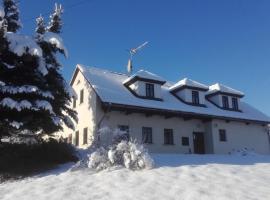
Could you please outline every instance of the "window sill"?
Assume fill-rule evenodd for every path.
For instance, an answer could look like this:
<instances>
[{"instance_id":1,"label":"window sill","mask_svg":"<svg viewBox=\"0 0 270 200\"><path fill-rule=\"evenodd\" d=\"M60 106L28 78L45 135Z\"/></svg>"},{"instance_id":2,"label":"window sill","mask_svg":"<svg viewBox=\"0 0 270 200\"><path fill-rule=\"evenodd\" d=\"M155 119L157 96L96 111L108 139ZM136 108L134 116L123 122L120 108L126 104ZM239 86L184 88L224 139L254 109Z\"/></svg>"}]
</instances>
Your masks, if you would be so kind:
<instances>
[{"instance_id":1,"label":"window sill","mask_svg":"<svg viewBox=\"0 0 270 200\"><path fill-rule=\"evenodd\" d=\"M176 144L174 144L162 144L166 146L172 146Z\"/></svg>"}]
</instances>

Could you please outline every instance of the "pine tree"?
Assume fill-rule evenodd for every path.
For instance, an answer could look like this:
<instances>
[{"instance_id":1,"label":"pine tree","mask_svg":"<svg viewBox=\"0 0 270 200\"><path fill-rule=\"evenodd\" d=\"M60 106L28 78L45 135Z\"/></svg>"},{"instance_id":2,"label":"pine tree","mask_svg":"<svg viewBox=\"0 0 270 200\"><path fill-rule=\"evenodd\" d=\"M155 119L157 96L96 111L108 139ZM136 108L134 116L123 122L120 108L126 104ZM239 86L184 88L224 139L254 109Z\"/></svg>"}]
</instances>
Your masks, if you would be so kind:
<instances>
[{"instance_id":1,"label":"pine tree","mask_svg":"<svg viewBox=\"0 0 270 200\"><path fill-rule=\"evenodd\" d=\"M41 14L40 17L39 16L36 20L37 25L36 32L38 36L40 36L44 34L46 30L45 23L44 24L44 19Z\"/></svg>"},{"instance_id":2,"label":"pine tree","mask_svg":"<svg viewBox=\"0 0 270 200\"><path fill-rule=\"evenodd\" d=\"M18 34L15 32L7 32L13 24L11 23L6 23L8 15L5 12L0 29L0 111L0 140L3 135L16 135L24 133L34 134L38 132L43 133L52 133L58 130L56 127L60 123L56 120L57 116L53 109L51 104L55 98L49 90L49 86L47 82L46 76L48 73L42 56L43 54L42 50L32 37Z\"/></svg>"},{"instance_id":3,"label":"pine tree","mask_svg":"<svg viewBox=\"0 0 270 200\"><path fill-rule=\"evenodd\" d=\"M56 4L55 3L55 8L54 12L50 15L50 21L48 26L47 29L50 32L57 33L59 34L62 28L62 20L61 15L63 14L63 10L61 4L59 6Z\"/></svg>"},{"instance_id":4,"label":"pine tree","mask_svg":"<svg viewBox=\"0 0 270 200\"><path fill-rule=\"evenodd\" d=\"M62 21L61 16L63 12L61 5L56 4L54 12L50 16L51 19L48 26L46 28L46 32L41 31L39 30L43 30L43 26L40 17L37 21L37 26L36 30L37 36L37 41L43 51L43 56L46 67L48 69L48 73L46 76L46 82L48 85L49 90L55 98L51 102L52 107L56 115L56 120L60 121L59 125L55 125L55 129L62 131L63 122L67 126L70 128L74 128L74 125L71 119L77 120L76 112L70 108L70 106L72 95L66 82L60 72L61 66L57 59L57 51L66 56L66 50L63 44L61 37L58 35L61 31L62 25Z\"/></svg>"},{"instance_id":5,"label":"pine tree","mask_svg":"<svg viewBox=\"0 0 270 200\"><path fill-rule=\"evenodd\" d=\"M3 0L4 9L5 13L5 17L7 25L7 31L10 32L16 32L21 28L21 24L19 18L19 12L17 4L14 0Z\"/></svg>"}]
</instances>

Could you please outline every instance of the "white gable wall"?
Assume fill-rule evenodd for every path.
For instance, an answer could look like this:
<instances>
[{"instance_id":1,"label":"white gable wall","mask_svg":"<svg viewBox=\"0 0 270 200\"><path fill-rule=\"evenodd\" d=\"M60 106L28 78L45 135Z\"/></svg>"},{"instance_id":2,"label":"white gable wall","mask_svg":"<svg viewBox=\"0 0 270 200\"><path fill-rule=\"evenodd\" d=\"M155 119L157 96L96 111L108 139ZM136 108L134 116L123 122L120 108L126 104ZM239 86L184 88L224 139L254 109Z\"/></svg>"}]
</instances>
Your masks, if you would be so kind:
<instances>
[{"instance_id":1,"label":"white gable wall","mask_svg":"<svg viewBox=\"0 0 270 200\"><path fill-rule=\"evenodd\" d=\"M96 118L97 98L96 94L84 77L80 71L79 71L74 81L73 86L72 86L77 95L76 106L76 110L78 114L78 124L76 124L75 130L72 130L64 126L64 134L63 132L64 137L68 137L69 134L72 134L72 144L76 145L75 144L75 132L79 130L79 147L83 148L87 147L91 144L93 137L93 133L95 132L96 124ZM84 145L83 142L83 132L84 128L88 128L88 144ZM80 92L83 88L84 92L84 99L83 103L80 104Z\"/></svg>"}]
</instances>

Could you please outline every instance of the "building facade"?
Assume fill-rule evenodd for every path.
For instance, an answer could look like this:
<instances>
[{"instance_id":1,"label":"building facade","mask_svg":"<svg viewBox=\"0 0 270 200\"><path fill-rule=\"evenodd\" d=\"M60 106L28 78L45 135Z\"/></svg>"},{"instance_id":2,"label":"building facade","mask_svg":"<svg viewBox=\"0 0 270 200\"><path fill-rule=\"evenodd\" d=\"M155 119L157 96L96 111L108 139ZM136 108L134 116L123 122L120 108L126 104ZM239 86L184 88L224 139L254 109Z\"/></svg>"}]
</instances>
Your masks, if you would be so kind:
<instances>
[{"instance_id":1,"label":"building facade","mask_svg":"<svg viewBox=\"0 0 270 200\"><path fill-rule=\"evenodd\" d=\"M84 148L88 147L98 135L99 130L104 127L108 127L113 130L118 129L125 131L129 137L143 143L152 153L195 153L202 154L206 153L227 154L235 150L246 148L261 154L269 154L270 150L268 125L270 121L269 117L242 101L244 93L221 84L216 84L208 86L186 78L174 84L152 73L142 70L130 76L101 69L77 65L70 84L77 95L73 100L73 107L78 113L78 122L75 131L65 128L63 135L70 142L79 147ZM108 134L97 137L101 143L108 143L112 139L112 135Z\"/></svg>"}]
</instances>

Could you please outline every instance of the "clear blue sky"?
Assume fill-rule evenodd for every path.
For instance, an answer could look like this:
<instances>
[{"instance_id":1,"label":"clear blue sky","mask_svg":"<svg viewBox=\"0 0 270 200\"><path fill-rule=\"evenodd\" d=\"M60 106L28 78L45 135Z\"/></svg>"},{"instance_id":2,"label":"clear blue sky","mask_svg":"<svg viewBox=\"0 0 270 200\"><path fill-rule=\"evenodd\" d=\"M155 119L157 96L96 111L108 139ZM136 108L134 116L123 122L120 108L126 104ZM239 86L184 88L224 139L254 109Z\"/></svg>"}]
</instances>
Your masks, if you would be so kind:
<instances>
[{"instance_id":1,"label":"clear blue sky","mask_svg":"<svg viewBox=\"0 0 270 200\"><path fill-rule=\"evenodd\" d=\"M69 58L63 62L64 66L63 73L66 79L69 80L77 63L105 68L116 71L125 72L128 58L128 53L124 50L136 46L145 41L150 41L149 45L137 55L134 61L135 70L142 68L158 74L171 81L176 81L186 77L208 84L220 82L246 93L245 100L270 116L270 1L264 0L133 0L58 0L66 8L64 16L64 26L62 36L69 51ZM32 33L35 25L34 17L42 13L46 15L53 7L55 0L20 0L20 6L22 22L24 24L23 33Z\"/></svg>"}]
</instances>

